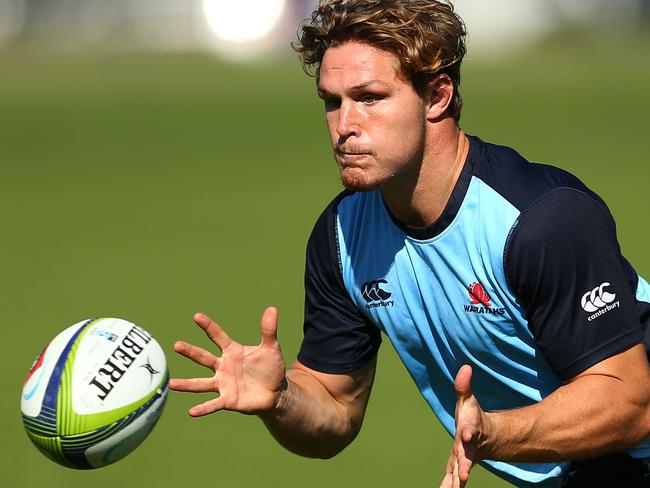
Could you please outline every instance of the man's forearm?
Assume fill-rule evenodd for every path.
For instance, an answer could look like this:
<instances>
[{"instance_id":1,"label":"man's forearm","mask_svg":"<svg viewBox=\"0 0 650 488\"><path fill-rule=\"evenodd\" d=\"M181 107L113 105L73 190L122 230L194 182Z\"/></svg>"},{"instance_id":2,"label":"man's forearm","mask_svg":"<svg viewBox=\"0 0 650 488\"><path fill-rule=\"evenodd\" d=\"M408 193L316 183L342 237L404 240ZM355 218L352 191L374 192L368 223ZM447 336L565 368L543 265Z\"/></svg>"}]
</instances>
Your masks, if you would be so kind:
<instances>
[{"instance_id":1,"label":"man's forearm","mask_svg":"<svg viewBox=\"0 0 650 488\"><path fill-rule=\"evenodd\" d=\"M292 452L306 457L321 458L331 458L345 448L357 435L361 425L367 397L360 402L351 401L337 401L316 378L301 370L292 369L287 372L287 382L278 402L277 408L270 412L260 415L267 428L279 443ZM359 394L368 395L363 389Z\"/></svg>"},{"instance_id":2,"label":"man's forearm","mask_svg":"<svg viewBox=\"0 0 650 488\"><path fill-rule=\"evenodd\" d=\"M628 449L637 444L650 434L647 387L643 384L640 389L631 390L629 386L612 377L596 375L588 375L560 388L536 405L508 411L486 413L488 433L479 443L479 451L482 458L508 461L539 462L584 459L611 452Z\"/></svg>"}]
</instances>

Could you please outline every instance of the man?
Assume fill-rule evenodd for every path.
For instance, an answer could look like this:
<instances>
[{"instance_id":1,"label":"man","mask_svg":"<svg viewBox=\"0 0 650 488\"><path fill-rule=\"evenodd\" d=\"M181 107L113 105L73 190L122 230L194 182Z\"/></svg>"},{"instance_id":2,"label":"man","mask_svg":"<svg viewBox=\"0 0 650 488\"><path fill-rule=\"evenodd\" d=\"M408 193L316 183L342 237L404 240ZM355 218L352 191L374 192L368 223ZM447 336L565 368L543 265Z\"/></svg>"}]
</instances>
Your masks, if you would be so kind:
<instances>
[{"instance_id":1,"label":"man","mask_svg":"<svg viewBox=\"0 0 650 488\"><path fill-rule=\"evenodd\" d=\"M328 129L345 190L319 217L307 247L305 335L297 361L286 372L277 337L277 310L269 307L262 316L260 346L246 347L234 342L219 325L201 313L194 318L223 353L220 357L184 342L175 343L175 351L215 371L213 378L173 379L170 386L179 391L219 392L219 397L191 408L190 415L200 416L224 409L259 415L275 438L288 449L304 456L330 457L341 451L359 432L372 385L381 331L390 339L421 392L454 440L441 487L464 487L473 464L482 460L486 467L517 486L645 486L650 445L650 373L644 345L644 327L650 316L650 287L620 254L614 223L603 201L573 176L553 167L529 163L514 151L465 135L458 125L462 103L458 89L464 48L464 26L449 4L427 0L336 0L322 3L303 30L297 49L306 68L315 67L319 97L323 98Z\"/></svg>"}]
</instances>

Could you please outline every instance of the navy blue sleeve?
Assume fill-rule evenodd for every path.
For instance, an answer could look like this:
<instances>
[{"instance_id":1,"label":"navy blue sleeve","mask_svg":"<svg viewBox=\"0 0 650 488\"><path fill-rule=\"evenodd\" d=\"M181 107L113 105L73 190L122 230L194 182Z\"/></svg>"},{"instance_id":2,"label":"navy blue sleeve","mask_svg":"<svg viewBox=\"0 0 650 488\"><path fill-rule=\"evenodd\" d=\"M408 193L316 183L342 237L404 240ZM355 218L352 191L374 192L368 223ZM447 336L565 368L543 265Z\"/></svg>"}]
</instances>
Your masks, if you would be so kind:
<instances>
[{"instance_id":1,"label":"navy blue sleeve","mask_svg":"<svg viewBox=\"0 0 650 488\"><path fill-rule=\"evenodd\" d=\"M299 361L310 368L327 373L346 373L360 368L369 362L376 354L381 342L380 332L353 304L343 283L340 269L336 227L336 208L338 201L347 194L343 193L327 207L316 223L308 242L305 275L305 298L304 337L298 356Z\"/></svg>"},{"instance_id":2,"label":"navy blue sleeve","mask_svg":"<svg viewBox=\"0 0 650 488\"><path fill-rule=\"evenodd\" d=\"M560 379L567 380L605 359L643 340L643 331L636 307L635 292L637 281L636 274L621 254L613 218L603 203L592 196L576 189L560 188L539 199L522 213L509 237L504 258L507 279L525 309L529 327L539 348Z\"/></svg>"}]
</instances>

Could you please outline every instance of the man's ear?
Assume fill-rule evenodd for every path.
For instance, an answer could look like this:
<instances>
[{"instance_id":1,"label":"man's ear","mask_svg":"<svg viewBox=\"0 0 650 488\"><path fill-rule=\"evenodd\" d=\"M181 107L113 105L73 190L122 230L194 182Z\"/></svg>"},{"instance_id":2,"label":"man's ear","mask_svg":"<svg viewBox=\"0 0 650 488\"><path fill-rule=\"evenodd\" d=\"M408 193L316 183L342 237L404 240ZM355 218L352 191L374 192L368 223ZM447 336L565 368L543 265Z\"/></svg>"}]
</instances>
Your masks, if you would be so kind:
<instances>
[{"instance_id":1,"label":"man's ear","mask_svg":"<svg viewBox=\"0 0 650 488\"><path fill-rule=\"evenodd\" d=\"M454 87L453 82L448 74L440 73L426 83L425 98L427 102L427 109L426 116L428 121L434 122L439 120L445 116L453 98L454 92Z\"/></svg>"}]
</instances>

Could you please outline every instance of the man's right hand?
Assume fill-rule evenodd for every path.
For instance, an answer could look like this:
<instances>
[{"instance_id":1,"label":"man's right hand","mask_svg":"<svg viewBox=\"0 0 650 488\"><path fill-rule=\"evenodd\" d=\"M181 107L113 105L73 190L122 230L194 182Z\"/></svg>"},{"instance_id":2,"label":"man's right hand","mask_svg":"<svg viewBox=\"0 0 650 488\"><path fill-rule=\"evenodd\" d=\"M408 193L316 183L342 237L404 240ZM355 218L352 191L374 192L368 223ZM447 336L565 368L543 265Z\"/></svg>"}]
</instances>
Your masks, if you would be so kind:
<instances>
[{"instance_id":1,"label":"man's right hand","mask_svg":"<svg viewBox=\"0 0 650 488\"><path fill-rule=\"evenodd\" d=\"M230 410L252 415L272 412L276 407L282 393L286 388L285 366L277 336L277 308L269 307L264 311L261 321L261 343L256 346L244 346L232 340L220 326L206 315L198 313L193 316L195 322L221 351L220 357L202 348L180 340L174 344L175 351L197 363L212 370L214 375L207 378L171 379L169 385L172 390L198 393L215 392L220 396L190 408L189 414L196 417L205 415L221 410Z\"/></svg>"}]
</instances>

